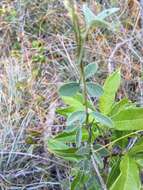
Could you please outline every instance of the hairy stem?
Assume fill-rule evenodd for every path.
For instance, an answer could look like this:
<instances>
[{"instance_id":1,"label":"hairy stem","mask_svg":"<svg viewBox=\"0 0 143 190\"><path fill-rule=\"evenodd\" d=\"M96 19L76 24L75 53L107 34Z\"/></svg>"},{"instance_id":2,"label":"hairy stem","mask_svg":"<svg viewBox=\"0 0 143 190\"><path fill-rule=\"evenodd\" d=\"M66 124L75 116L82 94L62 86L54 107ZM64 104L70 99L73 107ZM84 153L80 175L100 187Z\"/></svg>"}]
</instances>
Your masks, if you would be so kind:
<instances>
[{"instance_id":1,"label":"hairy stem","mask_svg":"<svg viewBox=\"0 0 143 190\"><path fill-rule=\"evenodd\" d=\"M89 116L88 111L88 104L87 99L88 97L87 92L86 81L84 71L84 66L82 61L81 60L80 67L81 79L83 86L83 93L84 101L86 116L86 122L85 123L87 128L88 126L88 114Z\"/></svg>"},{"instance_id":2,"label":"hairy stem","mask_svg":"<svg viewBox=\"0 0 143 190\"><path fill-rule=\"evenodd\" d=\"M90 147L91 147L90 151L91 155L91 159L93 164L93 166L101 184L101 186L103 190L107 190L106 185L105 185L103 180L98 169L97 163L95 162L94 155L92 151L92 130L91 127L92 127L89 123L88 103L88 96L86 83L86 79L84 69L84 64L83 60L84 54L84 46L85 44L88 31L88 28L85 32L84 37L81 33L80 27L79 25L78 18L75 12L74 7L73 5L72 7L73 13L72 11L73 18L73 22L74 26L75 36L77 47L77 63L79 67L80 71L80 79L83 86L82 92L84 100L84 103L86 115L85 127L87 128L89 135L88 140L88 144L91 145Z\"/></svg>"}]
</instances>

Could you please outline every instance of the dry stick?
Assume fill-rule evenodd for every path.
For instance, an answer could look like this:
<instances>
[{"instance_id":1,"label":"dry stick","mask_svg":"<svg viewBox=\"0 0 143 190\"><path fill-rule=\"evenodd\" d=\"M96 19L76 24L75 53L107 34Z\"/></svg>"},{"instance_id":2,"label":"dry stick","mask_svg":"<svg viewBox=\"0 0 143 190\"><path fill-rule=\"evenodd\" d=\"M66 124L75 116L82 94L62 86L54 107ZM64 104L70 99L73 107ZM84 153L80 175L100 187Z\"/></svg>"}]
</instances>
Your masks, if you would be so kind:
<instances>
[{"instance_id":1,"label":"dry stick","mask_svg":"<svg viewBox=\"0 0 143 190\"><path fill-rule=\"evenodd\" d=\"M141 17L141 35L143 39L143 0L140 0L141 12L140 11ZM140 96L141 94L140 103L142 107L143 105L143 81L141 78L140 83L140 94L141 92ZM141 68L141 72L143 72L143 62L140 63Z\"/></svg>"},{"instance_id":2,"label":"dry stick","mask_svg":"<svg viewBox=\"0 0 143 190\"><path fill-rule=\"evenodd\" d=\"M91 157L94 169L95 170L101 185L102 189L103 190L107 190L106 186L100 174L98 167L96 163L93 155Z\"/></svg>"},{"instance_id":3,"label":"dry stick","mask_svg":"<svg viewBox=\"0 0 143 190\"><path fill-rule=\"evenodd\" d=\"M118 49L122 47L123 45L132 40L133 39L126 39L122 42L118 43L114 49L113 50L108 60L108 72L111 73L113 72L114 67L112 61L113 63L114 56Z\"/></svg>"},{"instance_id":4,"label":"dry stick","mask_svg":"<svg viewBox=\"0 0 143 190\"><path fill-rule=\"evenodd\" d=\"M143 36L143 0L140 0L141 12L141 26L142 38Z\"/></svg>"},{"instance_id":5,"label":"dry stick","mask_svg":"<svg viewBox=\"0 0 143 190\"><path fill-rule=\"evenodd\" d=\"M14 154L12 155L16 154L20 156L27 156L28 157L37 159L42 160L48 162L52 162L58 165L71 169L71 167L67 165L63 164L51 159L42 157L38 155L34 155L29 153L19 152L6 152L8 151L2 152L1 150L0 155L7 155L12 154L10 155Z\"/></svg>"},{"instance_id":6,"label":"dry stick","mask_svg":"<svg viewBox=\"0 0 143 190\"><path fill-rule=\"evenodd\" d=\"M66 48L64 42L62 37L62 39L58 36L59 39L62 45L66 55L71 67L72 70L73 68L76 74L76 77L79 78L79 73L76 66L73 62Z\"/></svg>"},{"instance_id":7,"label":"dry stick","mask_svg":"<svg viewBox=\"0 0 143 190\"><path fill-rule=\"evenodd\" d=\"M133 29L131 37L132 35L133 37L133 33L134 34L139 22L140 17L141 13L140 4L137 0L135 2L139 8L138 7L138 11L135 23Z\"/></svg>"},{"instance_id":8,"label":"dry stick","mask_svg":"<svg viewBox=\"0 0 143 190\"><path fill-rule=\"evenodd\" d=\"M93 152L97 153L98 152L109 146L110 146L123 139L131 136L137 134L141 132L143 132L143 130L140 130L133 132L123 136L105 145L94 151Z\"/></svg>"}]
</instances>

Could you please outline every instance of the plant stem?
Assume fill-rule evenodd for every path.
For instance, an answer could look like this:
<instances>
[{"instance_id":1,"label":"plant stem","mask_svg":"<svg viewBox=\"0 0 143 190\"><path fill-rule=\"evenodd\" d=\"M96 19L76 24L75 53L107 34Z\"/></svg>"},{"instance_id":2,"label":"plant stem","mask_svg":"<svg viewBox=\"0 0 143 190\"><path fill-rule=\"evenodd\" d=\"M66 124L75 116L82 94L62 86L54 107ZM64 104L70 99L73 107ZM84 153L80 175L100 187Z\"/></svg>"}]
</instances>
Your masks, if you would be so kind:
<instances>
[{"instance_id":1,"label":"plant stem","mask_svg":"<svg viewBox=\"0 0 143 190\"><path fill-rule=\"evenodd\" d=\"M72 0L70 4L71 4L72 14L72 18L74 29L75 38L77 47L77 63L79 67L80 73L80 80L83 86L82 92L84 100L85 110L86 114L86 118L85 125L88 130L88 116L89 118L88 109L88 97L86 84L86 80L84 70L84 65L83 61L84 53L84 46L85 44L88 31L88 29L87 28L83 36L83 34L82 34L78 18L78 16L75 9L74 2L73 0Z\"/></svg>"},{"instance_id":2,"label":"plant stem","mask_svg":"<svg viewBox=\"0 0 143 190\"><path fill-rule=\"evenodd\" d=\"M74 11L74 7L72 3L72 8L73 22L74 26L75 36L77 47L77 63L79 67L80 71L80 79L83 86L82 93L83 94L85 110L86 114L85 127L87 128L89 135L88 140L88 144L89 144L91 148L90 150L92 163L93 163L93 166L101 184L103 190L107 190L106 186L102 178L98 169L98 167L94 158L94 155L92 149L92 134L91 125L89 125L89 121L88 104L88 96L86 83L86 79L84 69L83 56L84 58L84 46L85 44L88 31L88 28L85 32L85 34L83 37L81 34L81 30L79 26L78 18Z\"/></svg>"},{"instance_id":3,"label":"plant stem","mask_svg":"<svg viewBox=\"0 0 143 190\"><path fill-rule=\"evenodd\" d=\"M83 90L82 90L84 101L86 116L86 126L88 129L88 104L87 100L88 98L86 84L86 80L84 70L84 65L83 61L84 53L84 45L86 40L87 32L88 31L86 31L84 36L82 36L80 27L77 15L76 15L74 7L74 5L72 2L72 11L73 21L75 36L77 47L77 63L79 67L80 71L80 78L83 86Z\"/></svg>"},{"instance_id":4,"label":"plant stem","mask_svg":"<svg viewBox=\"0 0 143 190\"><path fill-rule=\"evenodd\" d=\"M87 99L88 97L87 92L86 81L84 71L84 66L82 61L81 60L80 67L81 79L83 86L83 93L84 101L86 116L86 122L85 123L87 128L88 126L88 114L89 116L88 111L88 104Z\"/></svg>"}]
</instances>

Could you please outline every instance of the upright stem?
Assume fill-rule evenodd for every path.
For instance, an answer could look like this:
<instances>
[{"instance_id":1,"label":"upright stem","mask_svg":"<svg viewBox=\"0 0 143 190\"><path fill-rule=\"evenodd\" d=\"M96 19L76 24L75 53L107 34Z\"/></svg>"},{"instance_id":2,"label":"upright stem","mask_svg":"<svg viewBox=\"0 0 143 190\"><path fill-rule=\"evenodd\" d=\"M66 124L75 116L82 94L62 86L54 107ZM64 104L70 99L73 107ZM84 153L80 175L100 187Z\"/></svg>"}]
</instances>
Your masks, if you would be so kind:
<instances>
[{"instance_id":1,"label":"upright stem","mask_svg":"<svg viewBox=\"0 0 143 190\"><path fill-rule=\"evenodd\" d=\"M86 114L86 128L88 125L88 111L87 94L86 81L84 71L83 57L84 55L84 47L86 36L86 35L83 37L82 38L80 26L78 19L78 17L76 13L74 5L74 1L71 1L71 5L70 3L72 10L72 18L74 29L75 36L77 47L77 63L79 67L80 71L80 78L83 85L83 89L82 91L84 99L85 110Z\"/></svg>"},{"instance_id":2,"label":"upright stem","mask_svg":"<svg viewBox=\"0 0 143 190\"><path fill-rule=\"evenodd\" d=\"M88 114L89 116L88 111L88 104L87 99L88 97L87 92L86 81L84 71L84 66L82 61L81 60L80 66L81 80L81 81L83 85L83 92L82 90L83 93L84 101L86 116L86 124L85 122L87 129L88 127Z\"/></svg>"},{"instance_id":3,"label":"upright stem","mask_svg":"<svg viewBox=\"0 0 143 190\"><path fill-rule=\"evenodd\" d=\"M85 35L82 39L81 35L80 26L79 28L78 20L73 22L76 22L74 23L75 25L76 31L78 31L78 36L75 32L76 41L77 45L77 63L79 67L80 71L80 76L81 82L83 86L82 95L83 93L84 101L86 116L86 126L88 129L88 114L89 116L88 111L88 100L87 102L88 97L87 93L86 80L84 70L83 55L84 57L84 47L86 38L87 30Z\"/></svg>"},{"instance_id":4,"label":"upright stem","mask_svg":"<svg viewBox=\"0 0 143 190\"><path fill-rule=\"evenodd\" d=\"M80 75L81 81L83 85L83 89L82 91L84 99L85 110L86 114L86 118L85 125L87 129L89 134L89 137L88 142L90 146L91 144L91 158L94 169L97 175L102 188L102 190L107 190L106 186L103 179L102 180L102 176L100 174L100 170L99 172L98 166L94 158L94 155L92 149L91 138L92 140L91 126L89 124L89 119L88 121L89 116L88 109L88 96L87 91L86 80L84 70L84 64L82 58L83 60L84 52L84 46L86 38L86 35L85 37L81 43L81 48L78 55L78 62L80 69Z\"/></svg>"},{"instance_id":5,"label":"upright stem","mask_svg":"<svg viewBox=\"0 0 143 190\"><path fill-rule=\"evenodd\" d=\"M77 47L77 63L79 67L80 71L80 76L81 82L83 86L82 92L84 100L85 109L86 115L85 127L87 128L89 135L88 144L89 144L91 148L90 153L91 151L91 158L93 165L93 166L101 184L101 186L103 190L107 190L106 185L105 185L103 180L98 169L98 167L95 161L94 156L92 149L92 132L90 124L89 126L89 121L88 104L88 96L86 83L86 79L84 69L83 56L84 58L84 46L86 41L86 37L88 32L88 29L86 29L85 34L83 37L81 34L81 30L78 22L78 18L74 11L74 7L72 3L72 10L73 22L75 34L76 41Z\"/></svg>"}]
</instances>

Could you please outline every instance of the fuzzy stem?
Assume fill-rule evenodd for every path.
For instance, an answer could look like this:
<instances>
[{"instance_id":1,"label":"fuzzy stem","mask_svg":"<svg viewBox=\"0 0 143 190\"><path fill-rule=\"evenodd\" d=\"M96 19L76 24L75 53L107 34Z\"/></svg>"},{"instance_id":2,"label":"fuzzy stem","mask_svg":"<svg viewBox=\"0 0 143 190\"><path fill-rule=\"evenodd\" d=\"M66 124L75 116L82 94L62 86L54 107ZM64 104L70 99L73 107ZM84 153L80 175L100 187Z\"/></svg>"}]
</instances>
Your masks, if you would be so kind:
<instances>
[{"instance_id":1,"label":"fuzzy stem","mask_svg":"<svg viewBox=\"0 0 143 190\"><path fill-rule=\"evenodd\" d=\"M73 18L73 22L74 26L75 36L77 47L77 63L79 67L80 73L80 79L83 86L82 92L84 100L84 103L86 115L85 127L87 128L89 134L88 143L89 144L91 148L90 152L91 154L91 158L93 165L94 168L101 184L103 190L107 190L106 185L105 185L103 180L98 169L98 167L95 161L93 152L92 151L92 132L90 124L89 126L89 121L88 104L88 96L86 83L86 79L84 69L83 56L84 58L84 46L85 44L88 31L88 28L86 29L85 34L83 37L81 34L81 30L79 25L78 18L74 11L74 7L72 3L72 7L73 13L72 11Z\"/></svg>"},{"instance_id":2,"label":"fuzzy stem","mask_svg":"<svg viewBox=\"0 0 143 190\"><path fill-rule=\"evenodd\" d=\"M87 128L88 126L88 114L89 116L88 111L88 104L87 99L88 97L87 92L86 81L84 71L84 66L82 61L81 60L80 67L81 79L83 86L83 93L84 101L86 116L86 122L85 123Z\"/></svg>"}]
</instances>

